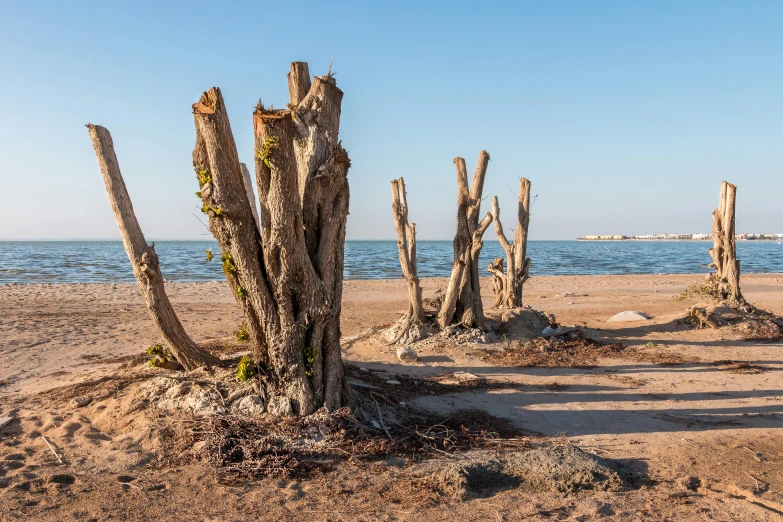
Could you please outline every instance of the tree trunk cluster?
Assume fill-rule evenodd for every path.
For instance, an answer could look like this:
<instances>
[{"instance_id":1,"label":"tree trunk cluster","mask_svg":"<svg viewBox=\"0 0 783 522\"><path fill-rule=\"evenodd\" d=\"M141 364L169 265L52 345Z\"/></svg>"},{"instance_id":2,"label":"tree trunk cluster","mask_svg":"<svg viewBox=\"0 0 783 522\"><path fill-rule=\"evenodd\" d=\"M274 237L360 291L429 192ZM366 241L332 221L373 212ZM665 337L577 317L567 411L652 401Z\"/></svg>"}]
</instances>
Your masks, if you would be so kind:
<instances>
[{"instance_id":1,"label":"tree trunk cluster","mask_svg":"<svg viewBox=\"0 0 783 522\"><path fill-rule=\"evenodd\" d=\"M504 233L500 217L500 210L497 195L492 200L492 213L497 237L506 254L507 266L506 272L503 271L503 258L497 258L488 265L488 271L493 274L494 307L517 308L523 305L523 285L528 280L530 260L526 254L528 233L530 217L530 181L521 177L519 185L517 224L513 243L509 243Z\"/></svg>"},{"instance_id":2,"label":"tree trunk cluster","mask_svg":"<svg viewBox=\"0 0 783 522\"><path fill-rule=\"evenodd\" d=\"M453 242L454 262L451 275L437 321L441 328L454 324L460 324L466 327L484 329L484 315L480 292L480 283L478 265L479 255L483 246L482 235L493 220L490 212L479 222L480 210L484 181L490 156L486 151L481 151L470 187L465 162L460 156L454 159L456 170L458 193L458 208L456 222L456 234Z\"/></svg>"},{"instance_id":3,"label":"tree trunk cluster","mask_svg":"<svg viewBox=\"0 0 783 522\"><path fill-rule=\"evenodd\" d=\"M712 232L713 246L709 251L712 258L711 267L715 269L715 273L712 277L713 290L719 298L728 300L737 305L743 305L745 301L740 290L740 263L736 256L735 219L736 186L723 180L721 187L719 207L713 213L713 228Z\"/></svg>"},{"instance_id":4,"label":"tree trunk cluster","mask_svg":"<svg viewBox=\"0 0 783 522\"><path fill-rule=\"evenodd\" d=\"M260 101L253 114L256 182L261 212L255 212L252 188L248 186L249 174L240 161L221 91L212 87L192 106L197 139L193 153L193 164L200 190L203 211L209 218L209 226L220 246L223 271L244 312L255 360L263 377L270 408L306 416L324 405L331 411L351 402L352 393L345 380L340 350L340 322L346 224L349 200L347 173L351 162L338 137L343 93L330 73L311 80L307 63L294 62L288 77L290 103L283 110L266 110ZM187 369L219 362L194 344L182 328L165 295L153 248L146 246L121 179L108 136L101 138L101 127L89 127L107 187L134 271L152 314L177 360Z\"/></svg>"}]
</instances>

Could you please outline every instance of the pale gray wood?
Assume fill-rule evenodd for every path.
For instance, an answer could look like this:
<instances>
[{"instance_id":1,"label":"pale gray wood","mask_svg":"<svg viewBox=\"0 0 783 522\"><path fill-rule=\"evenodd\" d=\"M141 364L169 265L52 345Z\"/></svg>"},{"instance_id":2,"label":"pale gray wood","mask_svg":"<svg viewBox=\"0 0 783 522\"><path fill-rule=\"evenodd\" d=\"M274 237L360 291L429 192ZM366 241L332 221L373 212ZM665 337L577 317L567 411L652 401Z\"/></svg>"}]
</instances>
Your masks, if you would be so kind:
<instances>
[{"instance_id":1,"label":"pale gray wood","mask_svg":"<svg viewBox=\"0 0 783 522\"><path fill-rule=\"evenodd\" d=\"M163 278L160 272L158 258L153 245L148 246L137 220L122 176L109 131L103 127L89 124L88 127L100 169L126 252L128 256L140 290L150 313L172 353L179 363L189 371L201 366L219 364L220 360L199 347L187 334L172 307L165 290Z\"/></svg>"},{"instance_id":2,"label":"pale gray wood","mask_svg":"<svg viewBox=\"0 0 783 522\"><path fill-rule=\"evenodd\" d=\"M723 180L721 187L719 207L713 213L713 228L712 232L713 246L709 251L713 261L711 265L716 271L712 278L713 286L717 296L723 299L727 299L737 306L745 304L740 288L740 263L736 256L736 233L735 224L736 186Z\"/></svg>"},{"instance_id":3,"label":"pale gray wood","mask_svg":"<svg viewBox=\"0 0 783 522\"><path fill-rule=\"evenodd\" d=\"M398 237L398 251L402 272L408 286L409 302L404 324L390 344L396 343L406 332L411 325L422 324L425 320L422 301L422 293L419 278L417 272L416 239L415 224L408 224L408 211L406 191L404 180L401 176L398 180L391 180L392 202L392 207L395 226Z\"/></svg>"},{"instance_id":4,"label":"pale gray wood","mask_svg":"<svg viewBox=\"0 0 783 522\"><path fill-rule=\"evenodd\" d=\"M458 209L456 223L456 235L453 243L454 261L451 278L438 317L438 323L442 329L451 324L461 324L467 327L484 328L484 315L480 292L480 283L478 267L479 254L483 246L482 235L493 220L490 212L479 222L480 207L485 176L490 156L485 150L480 152L470 188L468 184L468 177L464 159L460 157L454 158L458 190Z\"/></svg>"},{"instance_id":5,"label":"pale gray wood","mask_svg":"<svg viewBox=\"0 0 783 522\"><path fill-rule=\"evenodd\" d=\"M506 273L498 273L498 267L491 262L487 270L499 281L494 287L496 293L495 298L496 306L511 308L521 307L523 303L523 285L529 278L529 271L530 259L526 256L528 232L530 217L530 181L521 177L519 185L517 219L514 242L510 244L505 235L500 218L500 209L497 196L493 197L492 204L492 211L496 234L501 245L506 253L507 267ZM498 290L502 294L497 294Z\"/></svg>"}]
</instances>

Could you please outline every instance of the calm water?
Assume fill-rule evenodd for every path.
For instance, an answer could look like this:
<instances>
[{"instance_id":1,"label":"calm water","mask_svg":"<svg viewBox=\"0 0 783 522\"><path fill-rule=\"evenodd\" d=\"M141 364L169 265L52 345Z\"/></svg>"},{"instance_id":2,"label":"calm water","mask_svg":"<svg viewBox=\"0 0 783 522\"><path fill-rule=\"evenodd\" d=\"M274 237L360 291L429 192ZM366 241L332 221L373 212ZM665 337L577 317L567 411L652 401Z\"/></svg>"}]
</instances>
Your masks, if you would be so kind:
<instances>
[{"instance_id":1,"label":"calm water","mask_svg":"<svg viewBox=\"0 0 783 522\"><path fill-rule=\"evenodd\" d=\"M707 250L711 242L629 242L530 241L531 275L626 274L663 273L704 273L710 260ZM133 282L134 278L122 244L118 241L8 241L0 243L0 283L72 283ZM161 241L156 244L164 277L168 280L182 282L223 280L217 245L214 241ZM380 279L401 277L395 241L349 241L346 245L345 279ZM783 272L783 245L770 241L752 242L738 242L738 256L744 273ZM450 241L420 241L418 245L418 263L420 277L449 276L453 255ZM486 241L482 253L482 272L491 258L505 256L497 241ZM210 247L215 255L213 262L206 262L204 250Z\"/></svg>"}]
</instances>

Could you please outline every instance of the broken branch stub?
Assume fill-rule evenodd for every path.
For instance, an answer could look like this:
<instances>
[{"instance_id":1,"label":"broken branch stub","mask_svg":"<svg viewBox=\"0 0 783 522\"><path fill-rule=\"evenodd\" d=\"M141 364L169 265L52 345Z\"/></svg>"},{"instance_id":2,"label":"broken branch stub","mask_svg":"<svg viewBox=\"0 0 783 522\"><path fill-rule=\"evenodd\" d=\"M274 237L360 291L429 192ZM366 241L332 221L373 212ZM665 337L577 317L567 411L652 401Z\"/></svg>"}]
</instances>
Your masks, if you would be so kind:
<instances>
[{"instance_id":1,"label":"broken branch stub","mask_svg":"<svg viewBox=\"0 0 783 522\"><path fill-rule=\"evenodd\" d=\"M151 316L175 358L189 372L201 366L215 365L220 363L219 359L199 347L188 335L173 309L166 293L154 244L148 246L137 220L122 176L109 131L101 126L87 124L109 198L120 232L123 243L139 287Z\"/></svg>"}]
</instances>

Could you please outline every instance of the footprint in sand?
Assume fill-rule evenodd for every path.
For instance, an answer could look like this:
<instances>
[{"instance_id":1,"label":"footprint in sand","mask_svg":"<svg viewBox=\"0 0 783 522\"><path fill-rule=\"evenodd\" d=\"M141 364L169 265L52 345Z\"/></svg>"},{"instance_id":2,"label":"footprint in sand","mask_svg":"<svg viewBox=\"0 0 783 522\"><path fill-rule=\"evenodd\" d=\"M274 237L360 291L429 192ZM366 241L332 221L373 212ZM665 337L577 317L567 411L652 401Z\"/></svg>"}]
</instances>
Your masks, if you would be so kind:
<instances>
[{"instance_id":1,"label":"footprint in sand","mask_svg":"<svg viewBox=\"0 0 783 522\"><path fill-rule=\"evenodd\" d=\"M70 485L76 483L76 478L74 475L66 474L55 474L48 477L47 482L62 485Z\"/></svg>"},{"instance_id":2,"label":"footprint in sand","mask_svg":"<svg viewBox=\"0 0 783 522\"><path fill-rule=\"evenodd\" d=\"M80 430L83 425L78 422L69 422L62 427L65 431L65 436L69 438L73 438L76 432Z\"/></svg>"}]
</instances>

